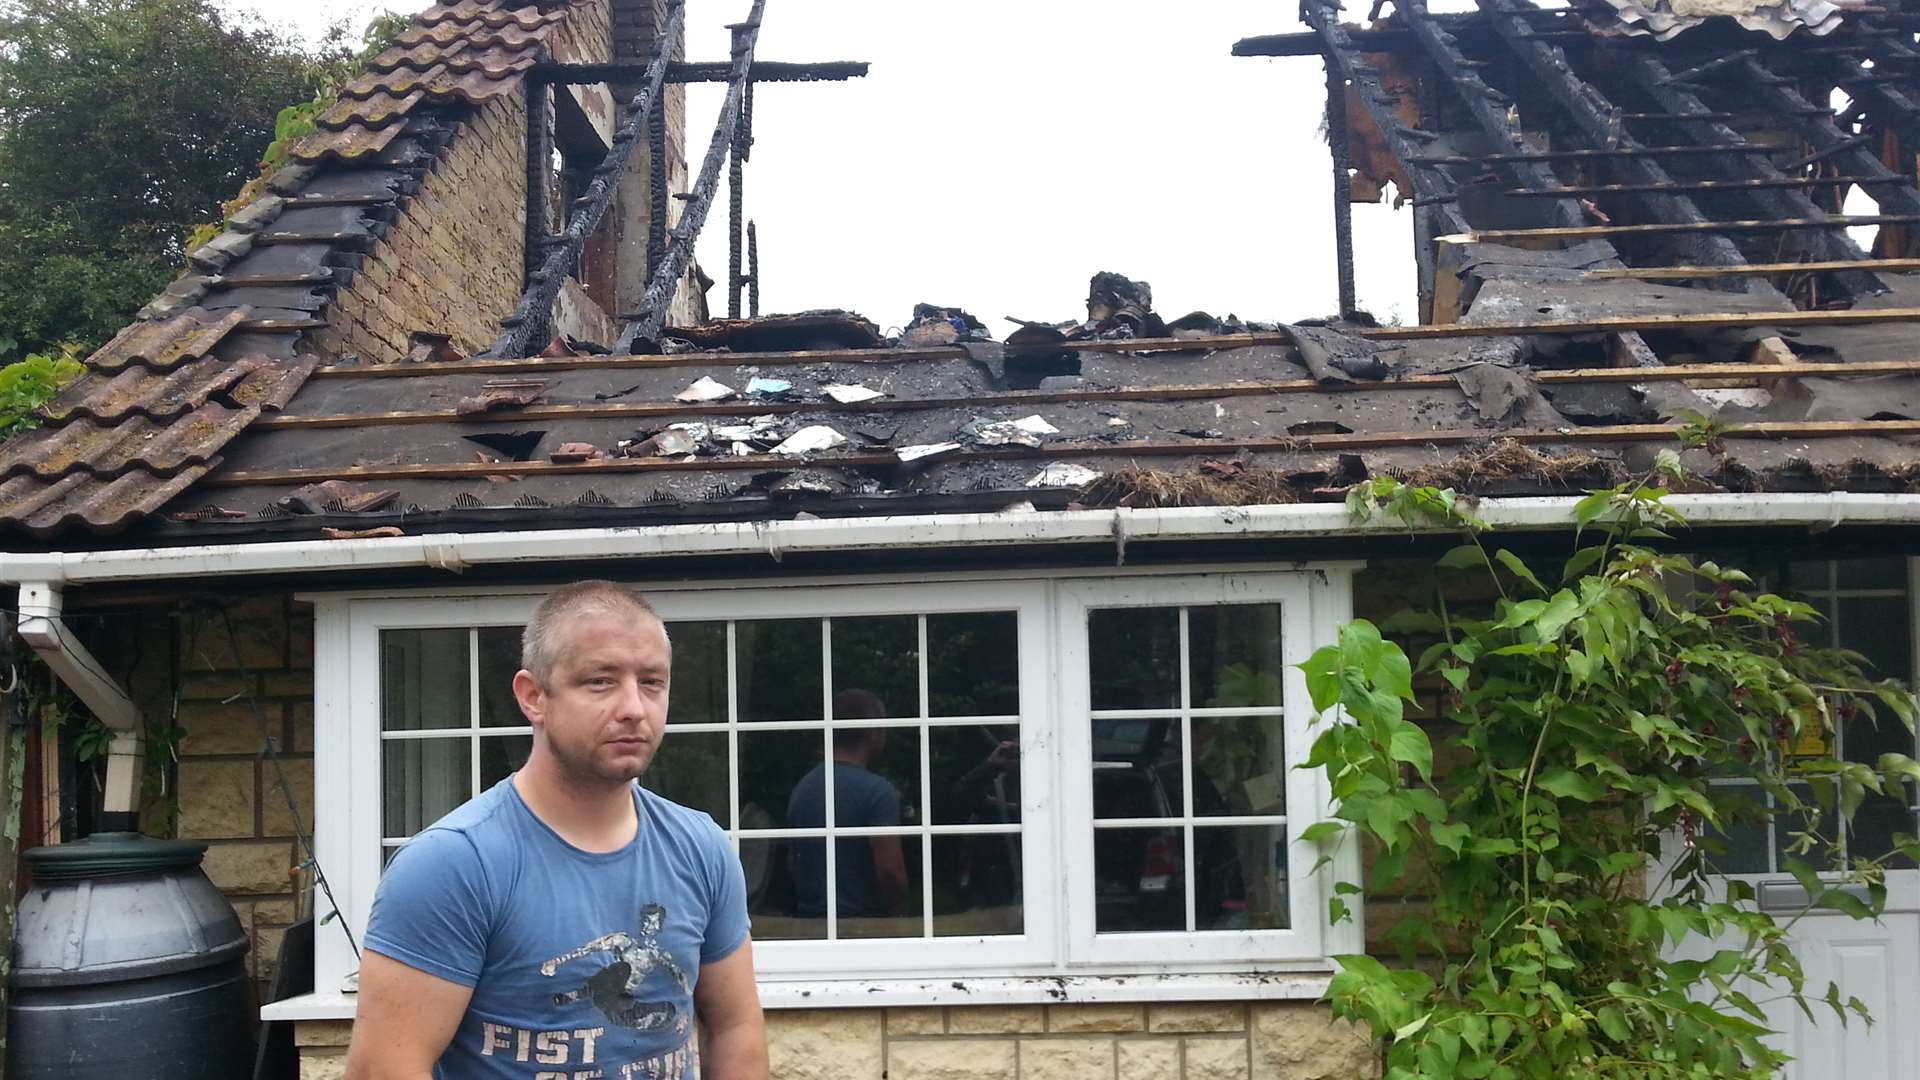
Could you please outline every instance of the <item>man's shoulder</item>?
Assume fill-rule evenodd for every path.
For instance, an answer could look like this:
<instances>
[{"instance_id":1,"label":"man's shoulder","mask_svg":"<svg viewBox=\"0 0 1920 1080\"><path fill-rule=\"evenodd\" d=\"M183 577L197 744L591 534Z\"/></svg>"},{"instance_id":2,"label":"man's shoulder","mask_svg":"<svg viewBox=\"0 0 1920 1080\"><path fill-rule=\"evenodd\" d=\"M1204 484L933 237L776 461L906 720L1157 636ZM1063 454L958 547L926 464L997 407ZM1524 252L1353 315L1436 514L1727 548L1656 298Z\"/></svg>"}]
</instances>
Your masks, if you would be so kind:
<instances>
[{"instance_id":1,"label":"man's shoulder","mask_svg":"<svg viewBox=\"0 0 1920 1080\"><path fill-rule=\"evenodd\" d=\"M443 855L462 855L477 854L504 844L509 850L521 847L507 835L510 828L510 794L504 790L507 781L476 796L420 831L405 844L402 850L415 850L415 857L430 852Z\"/></svg>"}]
</instances>

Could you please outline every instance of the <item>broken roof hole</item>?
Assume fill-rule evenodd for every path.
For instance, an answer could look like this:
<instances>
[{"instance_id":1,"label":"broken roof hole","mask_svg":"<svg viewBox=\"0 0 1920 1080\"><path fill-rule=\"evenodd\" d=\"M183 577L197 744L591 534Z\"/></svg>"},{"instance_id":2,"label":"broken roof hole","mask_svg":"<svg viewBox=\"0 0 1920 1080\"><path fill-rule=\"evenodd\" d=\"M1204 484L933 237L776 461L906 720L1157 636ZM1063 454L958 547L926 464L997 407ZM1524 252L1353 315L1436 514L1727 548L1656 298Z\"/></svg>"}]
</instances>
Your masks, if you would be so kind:
<instances>
[{"instance_id":1,"label":"broken roof hole","mask_svg":"<svg viewBox=\"0 0 1920 1080\"><path fill-rule=\"evenodd\" d=\"M1079 377L1082 373L1081 355L1077 352L1065 351L1038 353L1021 353L1009 351L1005 356L1005 372L1006 388L1012 390L1038 390L1045 379L1053 377Z\"/></svg>"},{"instance_id":2,"label":"broken roof hole","mask_svg":"<svg viewBox=\"0 0 1920 1080\"><path fill-rule=\"evenodd\" d=\"M462 437L505 456L506 461L523 462L532 460L535 449L548 432L543 430L513 432L489 432L469 434Z\"/></svg>"}]
</instances>

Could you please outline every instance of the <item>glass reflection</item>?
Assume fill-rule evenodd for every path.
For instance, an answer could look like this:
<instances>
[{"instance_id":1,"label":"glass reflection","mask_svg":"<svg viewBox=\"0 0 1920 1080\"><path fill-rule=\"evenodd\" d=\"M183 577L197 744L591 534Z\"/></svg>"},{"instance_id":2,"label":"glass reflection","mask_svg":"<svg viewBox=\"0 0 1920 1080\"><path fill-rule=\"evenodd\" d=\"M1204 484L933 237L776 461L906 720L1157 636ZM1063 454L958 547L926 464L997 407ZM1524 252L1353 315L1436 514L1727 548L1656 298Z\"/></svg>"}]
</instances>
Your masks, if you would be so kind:
<instances>
[{"instance_id":1,"label":"glass reflection","mask_svg":"<svg viewBox=\"0 0 1920 1080\"><path fill-rule=\"evenodd\" d=\"M407 837L423 829L470 798L470 739L464 735L455 738L439 737L386 740L383 744L383 835L387 837Z\"/></svg>"},{"instance_id":2,"label":"glass reflection","mask_svg":"<svg viewBox=\"0 0 1920 1080\"><path fill-rule=\"evenodd\" d=\"M932 838L933 886L933 932L935 936L963 936L1023 933L1021 836L1014 833L991 834L943 834Z\"/></svg>"},{"instance_id":3,"label":"glass reflection","mask_svg":"<svg viewBox=\"0 0 1920 1080\"><path fill-rule=\"evenodd\" d=\"M726 733L680 732L665 737L641 781L642 786L678 804L707 813L724 828L731 824L728 809L728 749Z\"/></svg>"},{"instance_id":4,"label":"glass reflection","mask_svg":"<svg viewBox=\"0 0 1920 1080\"><path fill-rule=\"evenodd\" d=\"M1183 834L1179 827L1095 829L1094 838L1096 929L1099 933L1185 930L1186 879Z\"/></svg>"},{"instance_id":5,"label":"glass reflection","mask_svg":"<svg viewBox=\"0 0 1920 1080\"><path fill-rule=\"evenodd\" d=\"M464 628L382 630L381 635L382 730L390 731L469 727L470 665L468 646L469 632Z\"/></svg>"},{"instance_id":6,"label":"glass reflection","mask_svg":"<svg viewBox=\"0 0 1920 1080\"><path fill-rule=\"evenodd\" d=\"M930 775L932 786L932 820L934 824L1016 824L1021 820L1019 727L1015 725L970 725L955 727L937 727L930 730Z\"/></svg>"},{"instance_id":7,"label":"glass reflection","mask_svg":"<svg viewBox=\"0 0 1920 1080\"><path fill-rule=\"evenodd\" d=\"M1094 815L1097 819L1181 817L1185 814L1179 720L1175 718L1092 720L1093 746L1092 778Z\"/></svg>"},{"instance_id":8,"label":"glass reflection","mask_svg":"<svg viewBox=\"0 0 1920 1080\"><path fill-rule=\"evenodd\" d=\"M1281 825L1259 826L1197 827L1194 831L1195 896L1196 930L1284 929L1289 925L1286 862L1286 828Z\"/></svg>"},{"instance_id":9,"label":"glass reflection","mask_svg":"<svg viewBox=\"0 0 1920 1080\"><path fill-rule=\"evenodd\" d=\"M929 716L988 716L1013 715L1019 712L1018 620L1016 612L983 612L927 615Z\"/></svg>"},{"instance_id":10,"label":"glass reflection","mask_svg":"<svg viewBox=\"0 0 1920 1080\"><path fill-rule=\"evenodd\" d=\"M739 686L740 719L744 722L823 719L822 626L818 619L741 621L735 624L736 652L736 676Z\"/></svg>"},{"instance_id":11,"label":"glass reflection","mask_svg":"<svg viewBox=\"0 0 1920 1080\"><path fill-rule=\"evenodd\" d=\"M727 628L725 622L674 622L666 624L672 644L672 669L669 714L669 723L724 723L728 718Z\"/></svg>"},{"instance_id":12,"label":"glass reflection","mask_svg":"<svg viewBox=\"0 0 1920 1080\"><path fill-rule=\"evenodd\" d=\"M1275 604L1196 607L1188 609L1190 693L1194 708L1232 708L1275 707L1281 705L1281 608Z\"/></svg>"},{"instance_id":13,"label":"glass reflection","mask_svg":"<svg viewBox=\"0 0 1920 1080\"><path fill-rule=\"evenodd\" d=\"M1173 708L1179 706L1179 642L1178 608L1097 609L1089 613L1088 638L1092 709L1100 710Z\"/></svg>"},{"instance_id":14,"label":"glass reflection","mask_svg":"<svg viewBox=\"0 0 1920 1080\"><path fill-rule=\"evenodd\" d=\"M789 850L790 840L776 839L743 839L740 844L740 857L743 869L754 938L760 941L822 939L826 938L826 920L822 917L800 917L793 913L793 886Z\"/></svg>"}]
</instances>

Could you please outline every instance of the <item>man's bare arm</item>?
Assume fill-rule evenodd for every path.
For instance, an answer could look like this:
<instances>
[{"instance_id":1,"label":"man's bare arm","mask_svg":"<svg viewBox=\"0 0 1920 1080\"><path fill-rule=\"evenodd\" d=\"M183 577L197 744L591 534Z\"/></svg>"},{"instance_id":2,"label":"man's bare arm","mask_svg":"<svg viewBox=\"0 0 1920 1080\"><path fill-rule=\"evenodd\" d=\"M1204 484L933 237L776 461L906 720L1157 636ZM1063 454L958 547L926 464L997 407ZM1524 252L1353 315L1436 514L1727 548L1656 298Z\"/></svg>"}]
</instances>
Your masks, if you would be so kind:
<instances>
[{"instance_id":1,"label":"man's bare arm","mask_svg":"<svg viewBox=\"0 0 1920 1080\"><path fill-rule=\"evenodd\" d=\"M706 1034L703 1051L703 1080L767 1080L769 1070L764 1022L752 961L752 944L749 939L725 959L702 966L695 994L695 1007Z\"/></svg>"},{"instance_id":2,"label":"man's bare arm","mask_svg":"<svg viewBox=\"0 0 1920 1080\"><path fill-rule=\"evenodd\" d=\"M472 995L471 988L445 980L369 950L363 952L355 1016L345 1075L347 1080L430 1080L434 1066L456 1032Z\"/></svg>"}]
</instances>

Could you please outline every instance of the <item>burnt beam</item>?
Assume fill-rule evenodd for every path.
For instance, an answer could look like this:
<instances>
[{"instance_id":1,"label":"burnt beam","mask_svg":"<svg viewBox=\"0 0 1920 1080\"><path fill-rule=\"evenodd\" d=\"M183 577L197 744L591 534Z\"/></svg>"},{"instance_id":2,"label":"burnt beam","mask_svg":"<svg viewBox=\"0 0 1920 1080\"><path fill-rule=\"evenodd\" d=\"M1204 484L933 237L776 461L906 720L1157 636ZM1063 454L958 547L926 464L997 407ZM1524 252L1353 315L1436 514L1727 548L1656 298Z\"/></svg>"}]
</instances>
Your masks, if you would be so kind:
<instances>
[{"instance_id":1,"label":"burnt beam","mask_svg":"<svg viewBox=\"0 0 1920 1080\"><path fill-rule=\"evenodd\" d=\"M1532 159L1536 152L1522 139L1509 123L1513 102L1485 82L1472 67L1466 65L1453 35L1432 18L1422 0L1405 0L1396 6L1426 53L1445 78L1484 137L1495 145L1512 147L1511 153L1488 155L1480 160L1507 159L1500 163L1520 187L1539 188L1564 186L1546 162ZM1555 199L1550 206L1553 218L1563 226L1581 226L1587 219L1579 203L1570 199Z\"/></svg>"},{"instance_id":2,"label":"burnt beam","mask_svg":"<svg viewBox=\"0 0 1920 1080\"><path fill-rule=\"evenodd\" d=\"M1817 150L1831 148L1835 151L1829 159L1846 172L1883 181L1871 194L1883 213L1920 214L1920 195L1907 177L1890 169L1867 147L1857 144L1848 145L1855 135L1839 127L1830 111L1820 110L1790 85L1776 81L1759 60L1750 58L1732 67L1731 74L1739 78L1751 104L1787 117L1799 135Z\"/></svg>"},{"instance_id":3,"label":"burnt beam","mask_svg":"<svg viewBox=\"0 0 1920 1080\"><path fill-rule=\"evenodd\" d=\"M1306 0L1300 11L1321 42L1323 55L1342 83L1350 85L1389 146L1390 150L1406 167L1417 196L1432 197L1453 194L1456 184L1440 167L1419 162L1418 134L1403 125L1393 110L1394 99L1383 89L1377 72L1362 60L1351 33L1339 23L1339 11L1333 0ZM1439 228L1444 232L1464 232L1468 225L1456 209L1448 205L1439 211L1444 216Z\"/></svg>"},{"instance_id":4,"label":"burnt beam","mask_svg":"<svg viewBox=\"0 0 1920 1080\"><path fill-rule=\"evenodd\" d=\"M1678 112L1708 113L1712 107L1678 79L1659 80L1669 69L1654 53L1636 54L1625 67L1633 82L1660 107ZM1756 187L1738 191L1738 199L1773 217L1819 220L1826 214L1805 191L1790 187ZM1760 181L1792 179L1802 164L1792 163L1776 167L1766 156L1731 155L1704 159L1711 173L1719 178ZM1811 258L1831 261L1864 259L1866 255L1844 231L1809 232L1805 240L1805 251ZM1716 122L1684 128L1681 137L1709 144L1745 143L1744 137L1723 123ZM1838 275L1840 285L1855 296L1882 292L1887 287L1877 276L1865 271ZM1756 62L1753 56L1741 56L1722 67L1731 68Z\"/></svg>"},{"instance_id":5,"label":"burnt beam","mask_svg":"<svg viewBox=\"0 0 1920 1080\"><path fill-rule=\"evenodd\" d=\"M851 61L802 63L768 61L755 64L751 76L752 82L805 82L844 81L867 76L871 63ZM535 79L557 84L615 83L635 80L645 77L647 65L631 63L577 64L552 62L536 65L531 72ZM731 64L727 62L676 62L669 65L664 81L671 84L727 82Z\"/></svg>"},{"instance_id":6,"label":"burnt beam","mask_svg":"<svg viewBox=\"0 0 1920 1080\"><path fill-rule=\"evenodd\" d=\"M580 252L611 204L621 176L661 94L668 59L684 27L684 0L670 0L665 25L655 41L654 54L642 87L627 106L625 121L573 210L565 230L558 238L540 237L540 267L528 275L527 285L513 312L502 322L502 331L487 352L494 357L524 356L546 344L553 305L566 277L578 263ZM544 192L547 157L539 158L537 179L534 160L528 162L530 199L536 186ZM545 107L531 110L529 127L544 126ZM546 140L536 148L530 135L531 152L551 154ZM530 244L536 221L530 205L528 227ZM539 229L545 231L543 210Z\"/></svg>"},{"instance_id":7,"label":"burnt beam","mask_svg":"<svg viewBox=\"0 0 1920 1080\"><path fill-rule=\"evenodd\" d=\"M697 180L670 235L661 261L652 274L638 309L624 326L614 347L616 353L631 354L637 346L653 350L660 339L681 276L692 259L693 248L718 188L721 171L733 154L749 88L755 49L767 0L754 0L749 16L734 32L732 66L726 95Z\"/></svg>"},{"instance_id":8,"label":"burnt beam","mask_svg":"<svg viewBox=\"0 0 1920 1080\"><path fill-rule=\"evenodd\" d=\"M1593 148L1628 151L1647 149L1621 129L1616 106L1588 82L1576 75L1562 50L1530 36L1528 20L1518 13L1531 6L1515 0L1477 0L1497 32ZM1630 197L1654 220L1681 223L1697 223L1709 220L1686 193L1672 188L1673 180L1656 158L1629 154L1615 159L1612 167L1632 184L1657 189ZM1697 261L1715 265L1736 265L1746 260L1736 245L1726 237L1707 234L1693 244ZM1672 112L1706 111L1676 106ZM1747 283L1736 279L1728 283L1736 289ZM1701 67L1706 70L1719 66L1717 60ZM1737 146L1744 140L1728 140ZM1668 81L1679 81L1669 74Z\"/></svg>"}]
</instances>

